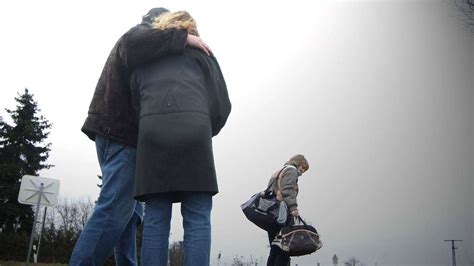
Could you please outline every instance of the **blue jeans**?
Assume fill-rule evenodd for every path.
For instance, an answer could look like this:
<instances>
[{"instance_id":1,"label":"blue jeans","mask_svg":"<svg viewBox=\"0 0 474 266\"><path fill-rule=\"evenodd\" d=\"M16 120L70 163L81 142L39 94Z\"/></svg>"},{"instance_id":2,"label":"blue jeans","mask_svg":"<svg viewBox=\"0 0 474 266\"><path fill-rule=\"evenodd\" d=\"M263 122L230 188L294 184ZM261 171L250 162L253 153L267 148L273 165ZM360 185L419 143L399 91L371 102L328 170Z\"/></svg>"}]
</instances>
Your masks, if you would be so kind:
<instances>
[{"instance_id":1,"label":"blue jeans","mask_svg":"<svg viewBox=\"0 0 474 266\"><path fill-rule=\"evenodd\" d=\"M115 263L117 266L126 265L137 265L136 250L136 234L137 226L142 223L143 211L143 206L138 201L134 213L128 223L119 240L116 244L114 248L114 253Z\"/></svg>"},{"instance_id":2,"label":"blue jeans","mask_svg":"<svg viewBox=\"0 0 474 266\"><path fill-rule=\"evenodd\" d=\"M211 229L210 215L212 207L212 195L208 193L203 193L195 192L184 196L181 202L181 213L183 217L184 239L183 238L184 250L184 266L208 266L210 261ZM168 259L170 224L172 209L172 199L160 197L147 200L145 204L145 209L141 256L141 265L146 266L154 265L161 266L166 266Z\"/></svg>"},{"instance_id":3,"label":"blue jeans","mask_svg":"<svg viewBox=\"0 0 474 266\"><path fill-rule=\"evenodd\" d=\"M99 197L93 212L86 224L76 244L70 259L69 265L103 265L114 250L116 265L136 265L136 228L142 219L143 211L143 206L133 199L135 163L136 153L135 148L124 145L103 137L97 136L95 140L99 163L102 173L102 186Z\"/></svg>"}]
</instances>

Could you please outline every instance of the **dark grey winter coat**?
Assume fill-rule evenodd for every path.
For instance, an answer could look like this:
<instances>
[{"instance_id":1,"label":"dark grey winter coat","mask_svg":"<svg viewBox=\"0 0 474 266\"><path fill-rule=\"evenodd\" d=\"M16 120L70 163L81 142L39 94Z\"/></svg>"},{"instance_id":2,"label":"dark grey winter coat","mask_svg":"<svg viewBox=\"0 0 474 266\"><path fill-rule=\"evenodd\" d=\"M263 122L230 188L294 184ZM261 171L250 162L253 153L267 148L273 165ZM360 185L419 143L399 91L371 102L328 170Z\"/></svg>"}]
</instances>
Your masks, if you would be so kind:
<instances>
[{"instance_id":1,"label":"dark grey winter coat","mask_svg":"<svg viewBox=\"0 0 474 266\"><path fill-rule=\"evenodd\" d=\"M139 126L135 183L135 197L140 200L146 200L149 196L172 195L177 202L180 198L175 196L187 192L208 192L215 195L218 190L212 147L212 137L218 134L226 122L231 110L231 106L225 82L218 63L214 56L208 56L199 50L188 47L182 55L168 55L153 63L136 69L131 76L132 103L139 118Z\"/></svg>"}]
</instances>

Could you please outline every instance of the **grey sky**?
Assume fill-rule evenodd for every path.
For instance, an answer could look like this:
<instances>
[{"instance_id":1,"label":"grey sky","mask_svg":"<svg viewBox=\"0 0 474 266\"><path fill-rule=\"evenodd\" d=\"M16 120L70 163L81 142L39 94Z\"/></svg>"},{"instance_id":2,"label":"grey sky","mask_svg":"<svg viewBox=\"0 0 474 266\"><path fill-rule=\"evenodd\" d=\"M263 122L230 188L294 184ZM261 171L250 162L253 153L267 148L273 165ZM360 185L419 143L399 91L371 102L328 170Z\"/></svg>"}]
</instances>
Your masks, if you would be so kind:
<instances>
[{"instance_id":1,"label":"grey sky","mask_svg":"<svg viewBox=\"0 0 474 266\"><path fill-rule=\"evenodd\" d=\"M292 259L292 265L329 265L334 254L339 256L341 264L352 256L369 265L450 265L451 248L443 239L464 239L457 250L458 265L474 265L474 181L474 101L473 34L466 27L451 1L408 1L299 1L219 1L67 1L20 1L0 3L0 12L2 93L0 99L0 115L5 116L4 108L14 108L13 98L26 87L35 95L43 114L53 123L50 139L53 145L49 162L57 166L40 174L45 177L60 179L60 196L78 199L97 198L96 176L99 172L94 146L80 131L99 75L110 49L121 34L140 21L141 16L152 7L165 6L172 10L186 9L196 18L202 38L213 48L226 79L233 107L227 126L214 140L215 157L221 191L214 199L212 259L215 266L218 252L228 264L236 254L265 261L267 255L266 234L246 220L239 208L252 194L264 188L271 173L295 153L306 154L311 168L300 180L299 204L302 215L321 232L324 247L314 255ZM171 239L180 240L182 235L180 214L175 207Z\"/></svg>"}]
</instances>

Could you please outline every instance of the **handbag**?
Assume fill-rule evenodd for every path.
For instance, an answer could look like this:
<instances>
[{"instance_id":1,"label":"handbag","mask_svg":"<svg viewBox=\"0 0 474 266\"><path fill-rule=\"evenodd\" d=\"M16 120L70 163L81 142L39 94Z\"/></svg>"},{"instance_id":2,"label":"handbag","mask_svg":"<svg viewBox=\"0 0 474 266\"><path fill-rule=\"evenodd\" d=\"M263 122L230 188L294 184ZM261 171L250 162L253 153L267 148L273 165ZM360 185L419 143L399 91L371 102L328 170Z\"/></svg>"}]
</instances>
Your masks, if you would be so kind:
<instances>
[{"instance_id":1,"label":"handbag","mask_svg":"<svg viewBox=\"0 0 474 266\"><path fill-rule=\"evenodd\" d=\"M313 226L307 224L300 216L294 218L294 224L289 226L283 227L275 238L271 244L277 246L284 251L290 256L298 256L307 255L312 253L318 250L322 247L322 243L320 239L320 236L317 231Z\"/></svg>"},{"instance_id":2,"label":"handbag","mask_svg":"<svg viewBox=\"0 0 474 266\"><path fill-rule=\"evenodd\" d=\"M280 178L280 174L286 168L282 168L275 179L266 189L263 193L260 192L255 194L245 203L241 204L241 208L247 219L259 227L265 230L273 230L282 226L286 224L287 219L288 215L288 209L286 203L277 199L275 193L270 189L275 181Z\"/></svg>"}]
</instances>

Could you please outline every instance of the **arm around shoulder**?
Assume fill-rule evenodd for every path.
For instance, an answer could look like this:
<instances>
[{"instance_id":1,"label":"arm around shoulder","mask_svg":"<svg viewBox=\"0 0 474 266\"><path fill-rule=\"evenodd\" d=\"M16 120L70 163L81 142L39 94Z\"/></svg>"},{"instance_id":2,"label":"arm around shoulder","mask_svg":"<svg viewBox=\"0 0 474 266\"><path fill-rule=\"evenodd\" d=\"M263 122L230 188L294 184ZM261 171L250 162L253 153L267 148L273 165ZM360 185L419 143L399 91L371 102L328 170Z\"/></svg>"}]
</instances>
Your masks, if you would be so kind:
<instances>
[{"instance_id":1,"label":"arm around shoulder","mask_svg":"<svg viewBox=\"0 0 474 266\"><path fill-rule=\"evenodd\" d=\"M120 55L126 67L132 69L140 65L145 64L163 56L169 54L183 53L185 48L188 33L184 30L172 29L161 30L152 28L146 25L141 24L134 27L127 32L123 42L119 48Z\"/></svg>"}]
</instances>

